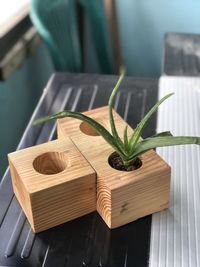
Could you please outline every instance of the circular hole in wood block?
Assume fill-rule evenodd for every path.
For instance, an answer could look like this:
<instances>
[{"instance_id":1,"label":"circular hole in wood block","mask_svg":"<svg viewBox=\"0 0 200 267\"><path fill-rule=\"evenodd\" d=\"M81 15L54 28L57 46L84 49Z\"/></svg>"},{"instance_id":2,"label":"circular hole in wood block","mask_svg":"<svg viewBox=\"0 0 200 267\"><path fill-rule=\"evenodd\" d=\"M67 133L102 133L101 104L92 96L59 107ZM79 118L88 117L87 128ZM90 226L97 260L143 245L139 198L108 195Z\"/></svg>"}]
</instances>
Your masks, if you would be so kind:
<instances>
[{"instance_id":1,"label":"circular hole in wood block","mask_svg":"<svg viewBox=\"0 0 200 267\"><path fill-rule=\"evenodd\" d=\"M91 126L86 122L82 122L79 127L82 133L83 133L90 136L100 136L100 135L96 130L96 129ZM105 119L99 118L95 118L95 122L96 121L100 124L105 128L108 129L107 125L107 121L106 123Z\"/></svg>"},{"instance_id":2,"label":"circular hole in wood block","mask_svg":"<svg viewBox=\"0 0 200 267\"><path fill-rule=\"evenodd\" d=\"M138 156L134 161L133 160L129 166L126 166L124 165L122 160L119 155L115 152L114 152L109 156L108 161L109 165L113 168L120 171L132 171L138 169L142 166L142 162L140 158Z\"/></svg>"},{"instance_id":3,"label":"circular hole in wood block","mask_svg":"<svg viewBox=\"0 0 200 267\"><path fill-rule=\"evenodd\" d=\"M33 162L33 166L35 170L39 173L47 175L50 175L59 173L65 170L68 166L68 160L65 154L64 153L54 152L47 152L37 157Z\"/></svg>"},{"instance_id":4,"label":"circular hole in wood block","mask_svg":"<svg viewBox=\"0 0 200 267\"><path fill-rule=\"evenodd\" d=\"M99 133L91 126L86 122L82 122L80 125L80 130L85 134L91 136L99 136Z\"/></svg>"}]
</instances>

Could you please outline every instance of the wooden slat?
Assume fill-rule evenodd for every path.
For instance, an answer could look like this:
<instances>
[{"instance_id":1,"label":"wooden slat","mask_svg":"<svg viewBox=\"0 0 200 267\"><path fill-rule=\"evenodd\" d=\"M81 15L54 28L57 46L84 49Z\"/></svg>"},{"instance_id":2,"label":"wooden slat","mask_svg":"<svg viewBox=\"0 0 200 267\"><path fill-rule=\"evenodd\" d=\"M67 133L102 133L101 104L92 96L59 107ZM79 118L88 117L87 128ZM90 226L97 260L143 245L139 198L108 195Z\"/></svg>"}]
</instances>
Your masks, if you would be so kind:
<instances>
[{"instance_id":1,"label":"wooden slat","mask_svg":"<svg viewBox=\"0 0 200 267\"><path fill-rule=\"evenodd\" d=\"M104 5L107 18L108 26L109 26L110 38L112 50L113 57L114 63L115 73L119 73L120 66L122 66L122 59L120 42L120 38L118 28L118 24L116 10L115 0L104 0Z\"/></svg>"}]
</instances>

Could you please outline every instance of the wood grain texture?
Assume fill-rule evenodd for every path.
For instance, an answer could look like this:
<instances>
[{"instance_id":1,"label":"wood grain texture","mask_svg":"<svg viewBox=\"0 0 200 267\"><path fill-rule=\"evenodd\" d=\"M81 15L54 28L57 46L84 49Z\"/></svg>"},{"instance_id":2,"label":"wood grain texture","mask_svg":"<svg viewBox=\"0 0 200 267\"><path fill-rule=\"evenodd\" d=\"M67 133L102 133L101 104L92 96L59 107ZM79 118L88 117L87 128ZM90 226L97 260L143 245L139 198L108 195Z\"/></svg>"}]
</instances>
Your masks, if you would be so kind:
<instances>
[{"instance_id":1,"label":"wood grain texture","mask_svg":"<svg viewBox=\"0 0 200 267\"><path fill-rule=\"evenodd\" d=\"M144 154L140 157L142 161L142 166L137 170L129 172L119 171L111 168L108 162L108 158L113 151L112 147L104 141L104 139L100 136L92 134L91 136L82 132L81 121L70 118L64 118L57 121L58 138L64 138L68 135L97 173L97 210L107 224L111 228L115 228L145 216L164 209L168 207L169 203L170 178L171 170L167 163L163 160L152 150ZM83 113L97 120L109 129L108 112L108 107L103 107ZM119 135L122 136L124 128L126 124L120 116L114 111L114 116ZM129 136L133 130L129 128Z\"/></svg>"},{"instance_id":2,"label":"wood grain texture","mask_svg":"<svg viewBox=\"0 0 200 267\"><path fill-rule=\"evenodd\" d=\"M15 194L25 213L34 231L39 232L89 213L96 210L96 173L74 145L68 137L63 140L59 140L53 141L40 145L21 150L8 155L13 187Z\"/></svg>"}]
</instances>

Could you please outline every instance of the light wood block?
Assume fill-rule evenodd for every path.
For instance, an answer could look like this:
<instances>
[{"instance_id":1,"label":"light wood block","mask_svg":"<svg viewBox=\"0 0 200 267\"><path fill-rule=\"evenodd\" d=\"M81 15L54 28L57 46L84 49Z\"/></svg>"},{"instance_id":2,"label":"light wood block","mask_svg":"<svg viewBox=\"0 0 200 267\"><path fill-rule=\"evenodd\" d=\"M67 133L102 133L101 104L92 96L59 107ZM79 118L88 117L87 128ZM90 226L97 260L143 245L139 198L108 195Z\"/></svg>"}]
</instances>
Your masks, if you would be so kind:
<instances>
[{"instance_id":1,"label":"light wood block","mask_svg":"<svg viewBox=\"0 0 200 267\"><path fill-rule=\"evenodd\" d=\"M58 140L39 145L8 154L14 192L26 215L31 225L34 232L39 232L89 213L96 210L96 173L69 138L62 140Z\"/></svg>"},{"instance_id":2,"label":"light wood block","mask_svg":"<svg viewBox=\"0 0 200 267\"><path fill-rule=\"evenodd\" d=\"M119 171L112 168L108 162L108 158L113 151L112 147L104 141L102 137L97 135L97 133L87 125L75 119L69 118L64 118L57 121L58 138L66 138L68 135L97 173L97 210L103 219L110 228L114 228L126 224L139 218L167 208L169 204L170 176L171 171L170 168L166 162L152 150L144 154L140 157L142 161L142 165L139 169L129 172ZM103 107L83 113L97 120L109 129L108 112L108 107ZM120 116L114 111L114 115L117 127L121 136L123 136L123 131L126 124ZM132 133L129 129L129 135Z\"/></svg>"}]
</instances>

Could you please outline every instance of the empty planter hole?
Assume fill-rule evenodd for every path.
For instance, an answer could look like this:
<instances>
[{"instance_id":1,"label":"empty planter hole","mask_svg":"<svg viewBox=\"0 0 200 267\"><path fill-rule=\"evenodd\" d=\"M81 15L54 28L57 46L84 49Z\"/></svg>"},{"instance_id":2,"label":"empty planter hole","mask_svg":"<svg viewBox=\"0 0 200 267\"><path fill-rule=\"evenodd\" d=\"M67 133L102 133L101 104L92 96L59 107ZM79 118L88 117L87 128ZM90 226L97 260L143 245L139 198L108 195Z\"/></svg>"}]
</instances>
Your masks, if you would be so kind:
<instances>
[{"instance_id":1,"label":"empty planter hole","mask_svg":"<svg viewBox=\"0 0 200 267\"><path fill-rule=\"evenodd\" d=\"M91 136L99 136L99 133L91 126L86 122L82 122L80 125L80 130L85 134Z\"/></svg>"},{"instance_id":2,"label":"empty planter hole","mask_svg":"<svg viewBox=\"0 0 200 267\"><path fill-rule=\"evenodd\" d=\"M108 161L109 165L113 168L120 171L132 171L137 169L141 167L142 166L142 162L140 158L138 157L133 161L131 163L128 167L124 165L122 160L120 156L115 152L113 153L109 156Z\"/></svg>"},{"instance_id":3,"label":"empty planter hole","mask_svg":"<svg viewBox=\"0 0 200 267\"><path fill-rule=\"evenodd\" d=\"M66 169L68 165L68 160L65 154L64 153L56 152L47 152L37 157L33 162L33 166L35 170L39 173L47 175L50 175L59 173Z\"/></svg>"}]
</instances>

